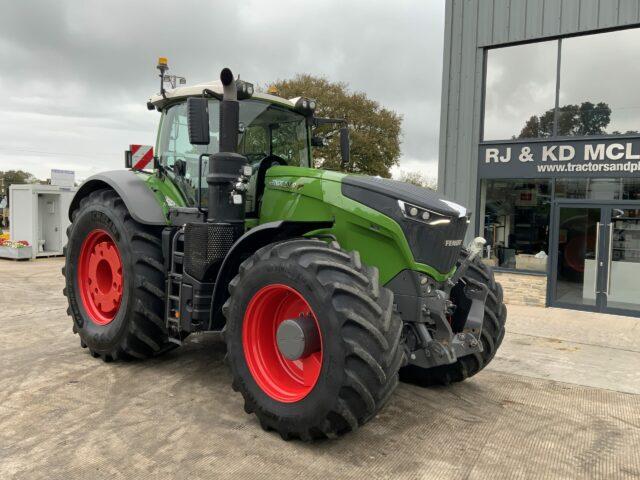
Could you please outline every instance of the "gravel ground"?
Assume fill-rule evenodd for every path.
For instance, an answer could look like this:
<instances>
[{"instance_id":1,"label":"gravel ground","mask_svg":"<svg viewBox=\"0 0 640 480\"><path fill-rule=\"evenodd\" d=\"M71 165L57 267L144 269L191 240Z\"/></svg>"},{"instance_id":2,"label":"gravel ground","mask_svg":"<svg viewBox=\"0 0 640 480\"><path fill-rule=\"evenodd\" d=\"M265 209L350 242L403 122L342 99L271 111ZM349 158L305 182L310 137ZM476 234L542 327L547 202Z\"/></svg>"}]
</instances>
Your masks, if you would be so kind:
<instances>
[{"instance_id":1,"label":"gravel ground","mask_svg":"<svg viewBox=\"0 0 640 480\"><path fill-rule=\"evenodd\" d=\"M22 262L0 261L0 479L203 478L222 479L351 478L463 479L566 478L640 478L640 351L634 340L640 333L640 320L560 310L510 306L506 340L491 367L468 381L446 388L426 389L402 383L386 408L364 428L339 440L310 444L283 441L275 434L262 431L255 417L244 414L241 398L230 388L230 377L223 363L224 347L214 335L194 336L185 346L156 360L107 364L92 358L73 333L62 290L61 258Z\"/></svg>"}]
</instances>

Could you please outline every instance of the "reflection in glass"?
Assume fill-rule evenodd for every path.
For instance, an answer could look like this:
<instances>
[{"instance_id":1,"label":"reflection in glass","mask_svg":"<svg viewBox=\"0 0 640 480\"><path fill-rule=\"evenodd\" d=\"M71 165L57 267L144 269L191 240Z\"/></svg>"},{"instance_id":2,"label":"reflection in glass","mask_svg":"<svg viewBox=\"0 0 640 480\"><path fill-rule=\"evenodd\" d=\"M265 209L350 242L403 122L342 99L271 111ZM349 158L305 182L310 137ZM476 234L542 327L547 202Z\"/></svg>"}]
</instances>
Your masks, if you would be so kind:
<instances>
[{"instance_id":1,"label":"reflection in glass","mask_svg":"<svg viewBox=\"0 0 640 480\"><path fill-rule=\"evenodd\" d=\"M555 192L556 198L582 199L599 200L636 200L640 199L640 178L570 178L568 179L556 179Z\"/></svg>"},{"instance_id":2,"label":"reflection in glass","mask_svg":"<svg viewBox=\"0 0 640 480\"><path fill-rule=\"evenodd\" d=\"M610 271L607 277L607 307L640 310L640 296L638 292L638 280L640 276L640 209L627 209L613 208L609 225L608 225L611 244L609 248L610 252L609 267Z\"/></svg>"},{"instance_id":3,"label":"reflection in glass","mask_svg":"<svg viewBox=\"0 0 640 480\"><path fill-rule=\"evenodd\" d=\"M600 208L561 207L559 211L558 247L557 264L557 277L555 297L555 301L576 305L596 305L596 288L597 270L596 259L597 237L597 224L600 219Z\"/></svg>"},{"instance_id":4,"label":"reflection in glass","mask_svg":"<svg viewBox=\"0 0 640 480\"><path fill-rule=\"evenodd\" d=\"M555 104L557 55L558 42L556 40L488 50L487 55L487 65L484 128L484 140L492 140L516 138L537 138L550 136L553 125L553 108ZM535 115L551 109L551 114L544 114L540 118Z\"/></svg>"},{"instance_id":5,"label":"reflection in glass","mask_svg":"<svg viewBox=\"0 0 640 480\"><path fill-rule=\"evenodd\" d=\"M481 207L484 221L483 235L487 240L486 261L495 266L515 269L545 272L547 268L550 197L550 180L484 180L482 187Z\"/></svg>"},{"instance_id":6,"label":"reflection in glass","mask_svg":"<svg viewBox=\"0 0 640 480\"><path fill-rule=\"evenodd\" d=\"M640 129L640 90L637 85L640 74L640 29L631 29L562 39L558 128L558 135L584 136L608 134L612 135L637 133Z\"/></svg>"}]
</instances>

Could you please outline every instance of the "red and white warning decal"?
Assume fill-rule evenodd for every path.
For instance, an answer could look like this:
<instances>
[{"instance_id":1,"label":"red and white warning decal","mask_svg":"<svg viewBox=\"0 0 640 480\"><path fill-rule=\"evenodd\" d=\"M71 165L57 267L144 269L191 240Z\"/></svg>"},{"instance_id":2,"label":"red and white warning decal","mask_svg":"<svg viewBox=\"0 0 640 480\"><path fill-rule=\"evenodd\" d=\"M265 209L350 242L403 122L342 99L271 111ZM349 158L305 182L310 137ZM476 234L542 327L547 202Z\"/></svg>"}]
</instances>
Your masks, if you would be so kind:
<instances>
[{"instance_id":1,"label":"red and white warning decal","mask_svg":"<svg viewBox=\"0 0 640 480\"><path fill-rule=\"evenodd\" d=\"M130 145L131 159L132 168L136 170L142 170L150 163L153 158L153 147L146 145Z\"/></svg>"}]
</instances>

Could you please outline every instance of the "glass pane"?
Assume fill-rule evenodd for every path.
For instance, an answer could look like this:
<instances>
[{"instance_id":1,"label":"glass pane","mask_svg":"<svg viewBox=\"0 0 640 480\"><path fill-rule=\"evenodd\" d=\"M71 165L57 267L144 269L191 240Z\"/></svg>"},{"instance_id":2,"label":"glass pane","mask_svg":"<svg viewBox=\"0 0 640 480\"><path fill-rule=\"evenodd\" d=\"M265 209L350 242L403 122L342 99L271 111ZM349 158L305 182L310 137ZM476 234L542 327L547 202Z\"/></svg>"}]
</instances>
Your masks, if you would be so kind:
<instances>
[{"instance_id":1,"label":"glass pane","mask_svg":"<svg viewBox=\"0 0 640 480\"><path fill-rule=\"evenodd\" d=\"M196 205L198 197L202 206L206 200L206 176L209 164L204 160L202 170L202 178L198 181L199 158L202 153L214 153L218 151L219 135L219 103L211 100L209 107L210 144L205 146L191 144L189 140L186 102L181 102L165 110L159 135L158 144L158 150L161 163L165 168L184 197L188 205ZM202 191L198 192L198 185L202 186Z\"/></svg>"},{"instance_id":2,"label":"glass pane","mask_svg":"<svg viewBox=\"0 0 640 480\"><path fill-rule=\"evenodd\" d=\"M550 200L550 180L484 180L481 201L484 223L484 236L487 240L486 261L495 266L515 269L545 272L547 265Z\"/></svg>"},{"instance_id":3,"label":"glass pane","mask_svg":"<svg viewBox=\"0 0 640 480\"><path fill-rule=\"evenodd\" d=\"M484 128L484 140L496 140L518 138L532 138L547 137L551 135L553 124L553 110L555 103L557 59L557 40L487 50L487 61Z\"/></svg>"},{"instance_id":4,"label":"glass pane","mask_svg":"<svg viewBox=\"0 0 640 480\"><path fill-rule=\"evenodd\" d=\"M607 307L640 310L640 296L638 292L638 280L640 276L640 209L618 209L614 208L612 212L609 235L611 235L610 254L611 256L609 265Z\"/></svg>"},{"instance_id":5,"label":"glass pane","mask_svg":"<svg viewBox=\"0 0 640 480\"><path fill-rule=\"evenodd\" d=\"M636 200L640 199L640 179L632 178L594 178L590 179L580 178L570 178L568 179L557 179L555 192L556 198L584 199L599 200Z\"/></svg>"},{"instance_id":6,"label":"glass pane","mask_svg":"<svg viewBox=\"0 0 640 480\"><path fill-rule=\"evenodd\" d=\"M596 294L597 264L596 266L597 224L600 220L600 208L583 208L561 207L559 215L558 246L556 301L565 303L583 305L596 305Z\"/></svg>"},{"instance_id":7,"label":"glass pane","mask_svg":"<svg viewBox=\"0 0 640 480\"><path fill-rule=\"evenodd\" d=\"M640 75L640 28L569 38L562 40L562 51L560 85L559 135L592 135L636 133L640 132L640 91L636 82Z\"/></svg>"}]
</instances>

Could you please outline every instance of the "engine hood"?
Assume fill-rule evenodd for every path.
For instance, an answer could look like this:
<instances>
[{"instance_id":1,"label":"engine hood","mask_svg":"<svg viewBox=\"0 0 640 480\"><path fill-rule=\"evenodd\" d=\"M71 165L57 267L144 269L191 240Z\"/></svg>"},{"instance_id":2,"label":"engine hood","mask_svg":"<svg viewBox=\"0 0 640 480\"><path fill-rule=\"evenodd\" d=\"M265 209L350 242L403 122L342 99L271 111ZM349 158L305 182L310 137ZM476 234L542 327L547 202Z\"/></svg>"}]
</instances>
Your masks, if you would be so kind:
<instances>
[{"instance_id":1,"label":"engine hood","mask_svg":"<svg viewBox=\"0 0 640 480\"><path fill-rule=\"evenodd\" d=\"M404 182L372 177L347 175L341 179L341 190L343 195L384 214L397 222L402 229L416 262L428 265L444 275L452 270L457 262L469 221L466 208L442 198L436 192Z\"/></svg>"},{"instance_id":2,"label":"engine hood","mask_svg":"<svg viewBox=\"0 0 640 480\"><path fill-rule=\"evenodd\" d=\"M459 218L466 217L468 213L466 208L443 198L434 191L408 183L389 179L375 177L348 175L342 179L343 185L347 187L363 189L373 194L372 198L381 195L398 200L427 209L440 215L451 218Z\"/></svg>"}]
</instances>

